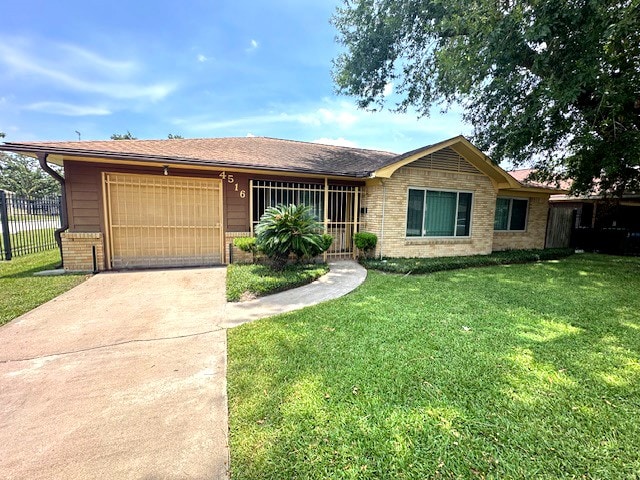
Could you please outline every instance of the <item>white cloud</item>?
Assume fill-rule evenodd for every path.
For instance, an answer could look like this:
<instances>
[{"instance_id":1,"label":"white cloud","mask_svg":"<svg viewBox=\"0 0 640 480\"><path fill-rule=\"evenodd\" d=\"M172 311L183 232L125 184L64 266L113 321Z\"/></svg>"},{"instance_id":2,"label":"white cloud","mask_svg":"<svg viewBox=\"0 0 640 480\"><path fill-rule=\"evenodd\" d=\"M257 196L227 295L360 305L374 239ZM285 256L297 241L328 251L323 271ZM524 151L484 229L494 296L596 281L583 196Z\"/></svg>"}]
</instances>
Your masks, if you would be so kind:
<instances>
[{"instance_id":1,"label":"white cloud","mask_svg":"<svg viewBox=\"0 0 640 480\"><path fill-rule=\"evenodd\" d=\"M393 83L387 83L384 88L383 91L383 96L386 97L387 97L393 93Z\"/></svg>"},{"instance_id":2,"label":"white cloud","mask_svg":"<svg viewBox=\"0 0 640 480\"><path fill-rule=\"evenodd\" d=\"M22 42L19 44L0 37L0 63L9 67L11 74L31 79L35 77L44 83L75 91L98 94L115 99L143 99L156 101L168 96L176 86L169 83L149 83L137 81L132 78L138 66L132 62L110 60L82 48L63 44L50 44L50 50L31 48Z\"/></svg>"},{"instance_id":3,"label":"white cloud","mask_svg":"<svg viewBox=\"0 0 640 480\"><path fill-rule=\"evenodd\" d=\"M198 62L203 63L207 61L208 59L205 55L201 54L198 54L197 58Z\"/></svg>"},{"instance_id":4,"label":"white cloud","mask_svg":"<svg viewBox=\"0 0 640 480\"><path fill-rule=\"evenodd\" d=\"M253 39L251 39L249 45L249 46L246 50L246 52L250 52L254 51L259 48L259 43L257 40Z\"/></svg>"},{"instance_id":5,"label":"white cloud","mask_svg":"<svg viewBox=\"0 0 640 480\"><path fill-rule=\"evenodd\" d=\"M24 107L27 109L47 113L68 116L99 116L108 115L112 113L111 111L105 108L92 106L75 105L59 102L37 102Z\"/></svg>"},{"instance_id":6,"label":"white cloud","mask_svg":"<svg viewBox=\"0 0 640 480\"><path fill-rule=\"evenodd\" d=\"M358 146L356 142L348 140L342 137L338 138L331 138L323 137L312 141L312 143L316 143L320 144L329 145L349 147L355 148Z\"/></svg>"},{"instance_id":7,"label":"white cloud","mask_svg":"<svg viewBox=\"0 0 640 480\"><path fill-rule=\"evenodd\" d=\"M249 133L246 134L247 139L248 138L252 138L257 136L255 135L254 134L249 132Z\"/></svg>"},{"instance_id":8,"label":"white cloud","mask_svg":"<svg viewBox=\"0 0 640 480\"><path fill-rule=\"evenodd\" d=\"M173 123L184 130L193 132L194 135L242 135L246 132L259 130L261 135L295 139L316 138L315 142L376 149L401 153L462 134L470 134L470 127L461 122L460 108L452 108L448 114L441 114L438 108L434 107L431 117L418 118L416 113L399 114L384 110L376 113L363 110L348 102L330 98L326 98L315 104L310 105L288 104L274 106L270 113L259 115L204 115L178 119L174 119Z\"/></svg>"}]
</instances>

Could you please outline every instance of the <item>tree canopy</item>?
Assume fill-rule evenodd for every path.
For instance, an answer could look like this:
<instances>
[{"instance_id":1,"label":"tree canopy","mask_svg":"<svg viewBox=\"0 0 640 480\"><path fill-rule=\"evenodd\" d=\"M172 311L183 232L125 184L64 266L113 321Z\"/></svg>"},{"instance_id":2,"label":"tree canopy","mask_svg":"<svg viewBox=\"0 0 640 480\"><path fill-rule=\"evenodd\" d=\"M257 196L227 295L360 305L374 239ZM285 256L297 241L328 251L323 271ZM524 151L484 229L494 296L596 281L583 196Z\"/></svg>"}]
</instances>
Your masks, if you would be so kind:
<instances>
[{"instance_id":1,"label":"tree canopy","mask_svg":"<svg viewBox=\"0 0 640 480\"><path fill-rule=\"evenodd\" d=\"M542 180L572 178L575 192L584 192L593 188L619 194L629 190L640 191L640 0L345 0L344 6L338 8L332 20L345 51L334 60L333 76L338 92L358 97L359 107L374 109L384 106L386 85L392 83L401 100L394 107L401 112L412 106L426 116L433 105L462 104L465 118L474 128L473 141L497 162L507 159L518 165L532 162Z\"/></svg>"},{"instance_id":2,"label":"tree canopy","mask_svg":"<svg viewBox=\"0 0 640 480\"><path fill-rule=\"evenodd\" d=\"M60 195L60 184L40 168L38 160L33 158L18 154L0 152L0 189L9 191L21 196L28 197L41 197L49 195Z\"/></svg>"},{"instance_id":3,"label":"tree canopy","mask_svg":"<svg viewBox=\"0 0 640 480\"><path fill-rule=\"evenodd\" d=\"M135 140L137 139L128 129L125 134L121 134L115 133L111 135L110 139L113 140Z\"/></svg>"}]
</instances>

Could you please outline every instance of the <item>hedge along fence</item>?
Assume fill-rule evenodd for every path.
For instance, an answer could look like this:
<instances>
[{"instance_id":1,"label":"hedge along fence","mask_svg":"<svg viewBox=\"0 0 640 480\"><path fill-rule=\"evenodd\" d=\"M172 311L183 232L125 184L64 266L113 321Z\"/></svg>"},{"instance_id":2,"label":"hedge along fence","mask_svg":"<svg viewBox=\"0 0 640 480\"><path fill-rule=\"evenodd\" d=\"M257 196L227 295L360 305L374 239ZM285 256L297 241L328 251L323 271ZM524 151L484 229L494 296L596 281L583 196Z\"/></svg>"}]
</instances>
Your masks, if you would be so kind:
<instances>
[{"instance_id":1,"label":"hedge along fence","mask_svg":"<svg viewBox=\"0 0 640 480\"><path fill-rule=\"evenodd\" d=\"M551 249L531 250L512 250L496 252L488 255L483 255L452 257L420 258L405 258L361 259L360 262L365 268L401 274L423 274L449 270L500 265L528 263L563 258L573 254L574 250L570 248L555 248Z\"/></svg>"}]
</instances>

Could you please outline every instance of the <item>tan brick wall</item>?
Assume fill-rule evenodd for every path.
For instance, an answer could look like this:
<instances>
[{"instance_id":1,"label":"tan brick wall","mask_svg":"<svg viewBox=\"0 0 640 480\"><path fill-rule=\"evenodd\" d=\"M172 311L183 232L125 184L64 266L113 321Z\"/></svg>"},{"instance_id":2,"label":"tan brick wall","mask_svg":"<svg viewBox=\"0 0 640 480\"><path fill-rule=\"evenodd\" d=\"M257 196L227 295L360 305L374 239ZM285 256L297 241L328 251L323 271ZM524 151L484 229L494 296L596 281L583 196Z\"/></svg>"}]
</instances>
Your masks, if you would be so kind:
<instances>
[{"instance_id":1,"label":"tan brick wall","mask_svg":"<svg viewBox=\"0 0 640 480\"><path fill-rule=\"evenodd\" d=\"M66 271L93 271L93 251L92 246L96 247L97 270L105 270L105 264L103 237L102 233L83 233L65 232L61 234L63 254L63 266Z\"/></svg>"},{"instance_id":2,"label":"tan brick wall","mask_svg":"<svg viewBox=\"0 0 640 480\"><path fill-rule=\"evenodd\" d=\"M548 210L549 208L548 197L533 197L529 198L526 230L522 232L495 231L493 237L493 251L517 249L539 249L544 248Z\"/></svg>"},{"instance_id":3,"label":"tan brick wall","mask_svg":"<svg viewBox=\"0 0 640 480\"><path fill-rule=\"evenodd\" d=\"M384 187L380 185L367 186L364 202L367 212L362 218L364 231L369 231L378 235L378 244L376 255L391 257L429 257L486 254L492 252L494 212L495 214L496 191L490 179L482 175L405 167L401 167L391 178L385 180ZM473 192L473 199L471 229L471 236L467 238L406 238L406 227L408 187L430 188ZM384 208L384 233L382 223L383 197L385 197Z\"/></svg>"},{"instance_id":4,"label":"tan brick wall","mask_svg":"<svg viewBox=\"0 0 640 480\"><path fill-rule=\"evenodd\" d=\"M252 263L253 257L250 252L245 252L236 247L233 243L233 239L237 237L250 237L252 233L248 232L225 232L225 254L226 262L229 263L231 258L233 259L233 263Z\"/></svg>"}]
</instances>

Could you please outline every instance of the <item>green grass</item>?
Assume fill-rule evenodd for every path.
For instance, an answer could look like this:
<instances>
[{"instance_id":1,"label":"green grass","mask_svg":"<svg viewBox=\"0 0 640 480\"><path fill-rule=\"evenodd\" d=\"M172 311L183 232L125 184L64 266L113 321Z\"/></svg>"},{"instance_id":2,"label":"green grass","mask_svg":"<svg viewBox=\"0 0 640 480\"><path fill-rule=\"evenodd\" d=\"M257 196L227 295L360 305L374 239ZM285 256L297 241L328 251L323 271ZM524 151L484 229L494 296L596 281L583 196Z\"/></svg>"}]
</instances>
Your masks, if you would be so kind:
<instances>
[{"instance_id":1,"label":"green grass","mask_svg":"<svg viewBox=\"0 0 640 480\"><path fill-rule=\"evenodd\" d=\"M10 261L0 261L0 325L1 325L72 288L86 279L86 275L69 275L45 277L33 277L34 272L55 268L60 262L59 250L51 250L15 258Z\"/></svg>"},{"instance_id":2,"label":"green grass","mask_svg":"<svg viewBox=\"0 0 640 480\"><path fill-rule=\"evenodd\" d=\"M248 324L228 331L228 382L232 479L298 479L561 478L619 479L640 477L640 464L640 259L585 254L545 263L480 268L406 277L370 271L366 283L348 296L310 308Z\"/></svg>"},{"instance_id":3,"label":"green grass","mask_svg":"<svg viewBox=\"0 0 640 480\"><path fill-rule=\"evenodd\" d=\"M533 262L563 258L573 254L575 250L568 248L554 248L552 249L518 250L513 250L494 252L488 255L424 258L405 258L361 259L361 263L367 268L393 273L412 274L422 274L450 270L498 265L529 263Z\"/></svg>"},{"instance_id":4,"label":"green grass","mask_svg":"<svg viewBox=\"0 0 640 480\"><path fill-rule=\"evenodd\" d=\"M228 301L236 302L242 299L262 296L293 288L307 284L328 272L328 266L324 264L298 265L290 265L282 271L276 271L266 265L254 264L247 265L239 264L232 264L227 267L226 293Z\"/></svg>"}]
</instances>

